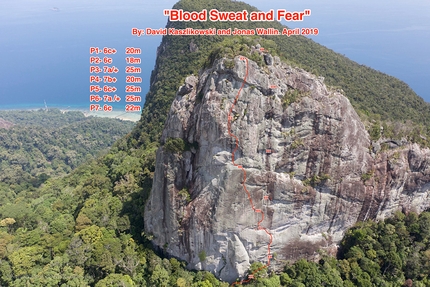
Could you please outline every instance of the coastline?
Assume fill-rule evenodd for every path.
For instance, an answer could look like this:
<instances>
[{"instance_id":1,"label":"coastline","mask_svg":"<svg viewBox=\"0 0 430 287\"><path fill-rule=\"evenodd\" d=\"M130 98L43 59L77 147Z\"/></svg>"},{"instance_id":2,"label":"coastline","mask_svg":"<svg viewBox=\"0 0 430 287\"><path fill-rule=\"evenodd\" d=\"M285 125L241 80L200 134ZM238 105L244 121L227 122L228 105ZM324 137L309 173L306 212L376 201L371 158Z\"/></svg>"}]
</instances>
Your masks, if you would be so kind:
<instances>
[{"instance_id":1,"label":"coastline","mask_svg":"<svg viewBox=\"0 0 430 287\"><path fill-rule=\"evenodd\" d=\"M130 112L118 111L106 112L100 111L102 112L97 112L85 110L77 110L80 111L84 114L85 118L89 116L100 117L115 118L123 120L133 121L134 122L138 122L140 118L141 114L141 112ZM59 110L63 113L70 111L77 111L75 110Z\"/></svg>"},{"instance_id":2,"label":"coastline","mask_svg":"<svg viewBox=\"0 0 430 287\"><path fill-rule=\"evenodd\" d=\"M138 122L141 116L141 112L126 112L122 110L118 111L114 110L109 112L105 111L89 111L89 107L77 106L71 106L73 105L67 106L63 105L59 106L54 106L52 105L47 108L50 109L58 109L63 113L73 111L78 111L83 113L86 118L91 116L96 117L100 117L115 118L134 122ZM8 111L6 110L25 111L34 111L46 108L43 106L37 105L33 105L29 105L11 106L0 106L0 111L3 110Z\"/></svg>"}]
</instances>

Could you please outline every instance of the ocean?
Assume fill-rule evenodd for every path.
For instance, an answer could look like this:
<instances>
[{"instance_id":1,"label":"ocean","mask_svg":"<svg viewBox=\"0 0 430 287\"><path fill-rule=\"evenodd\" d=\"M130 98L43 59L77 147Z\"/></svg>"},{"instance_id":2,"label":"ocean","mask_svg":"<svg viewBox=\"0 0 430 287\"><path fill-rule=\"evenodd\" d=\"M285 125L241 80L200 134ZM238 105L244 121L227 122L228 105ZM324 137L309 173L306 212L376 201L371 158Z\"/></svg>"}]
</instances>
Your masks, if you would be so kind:
<instances>
[{"instance_id":1,"label":"ocean","mask_svg":"<svg viewBox=\"0 0 430 287\"><path fill-rule=\"evenodd\" d=\"M90 47L114 48L118 51L108 57L112 59L112 65L118 68L120 72L112 75L118 79L114 86L121 95L125 87L125 48L131 46L141 48L139 57L141 62L138 66L142 71L138 76L142 79L140 96L142 105L149 86L149 78L155 63L156 49L162 37L138 38L131 35L131 27L146 27L151 18L157 19L152 24L164 27L166 19L160 14L164 6L145 6L142 1L125 1L120 3L108 0L84 1L65 1L17 0L17 1L0 1L0 30L3 35L0 39L0 52L2 59L0 67L0 108L25 108L44 107L44 101L50 107L60 107L89 108L90 104L89 78L90 58ZM111 107L124 109L124 96L122 95L122 104L112 103ZM162 17L152 17L157 14Z\"/></svg>"}]
</instances>

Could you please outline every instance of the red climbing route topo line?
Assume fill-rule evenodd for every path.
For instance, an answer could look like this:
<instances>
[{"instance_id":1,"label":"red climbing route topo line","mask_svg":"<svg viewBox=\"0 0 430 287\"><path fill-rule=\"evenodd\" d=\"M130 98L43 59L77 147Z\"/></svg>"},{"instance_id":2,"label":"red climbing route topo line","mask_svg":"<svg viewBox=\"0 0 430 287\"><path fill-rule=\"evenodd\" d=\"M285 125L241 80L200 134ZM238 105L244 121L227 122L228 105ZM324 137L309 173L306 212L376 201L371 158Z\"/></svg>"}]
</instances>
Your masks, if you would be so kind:
<instances>
[{"instance_id":1,"label":"red climbing route topo line","mask_svg":"<svg viewBox=\"0 0 430 287\"><path fill-rule=\"evenodd\" d=\"M250 193L247 189L245 183L246 183L247 175L245 170L242 165L235 164L235 153L238 149L239 143L238 137L231 132L231 122L233 118L232 115L233 110L245 85L248 75L248 58L241 56L238 58L245 61L246 65L246 71L244 79L240 88L237 94L229 111L228 116L228 132L229 136L235 139L235 147L232 152L232 164L242 170L243 174L243 179L242 186L248 197L252 210L257 213L261 213L261 218L257 224L257 230L264 230L270 239L268 245L268 249L267 256L268 260L267 264L254 271L253 273L248 275L248 279L237 282L233 282L231 286L237 285L241 285L248 282L253 279L255 274L270 265L271 257L272 257L270 248L273 240L273 235L265 228L260 225L264 219L264 213L262 209L256 209L255 207Z\"/></svg>"}]
</instances>

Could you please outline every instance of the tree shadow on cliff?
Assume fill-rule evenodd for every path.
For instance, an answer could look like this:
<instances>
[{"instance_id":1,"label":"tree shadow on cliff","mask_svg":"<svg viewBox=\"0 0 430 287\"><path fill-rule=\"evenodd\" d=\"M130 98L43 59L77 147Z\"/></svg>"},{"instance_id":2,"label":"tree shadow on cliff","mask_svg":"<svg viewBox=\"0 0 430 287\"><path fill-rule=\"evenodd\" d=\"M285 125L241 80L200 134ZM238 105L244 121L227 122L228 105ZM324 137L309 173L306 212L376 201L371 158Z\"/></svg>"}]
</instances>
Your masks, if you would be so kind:
<instances>
[{"instance_id":1,"label":"tree shadow on cliff","mask_svg":"<svg viewBox=\"0 0 430 287\"><path fill-rule=\"evenodd\" d=\"M121 214L123 216L125 215L129 220L129 232L132 236L135 241L139 243L148 248L152 248L152 244L144 232L144 208L147 201L149 197L152 185L152 177L144 177L139 184L139 188L134 192L129 195L129 199L123 203Z\"/></svg>"}]
</instances>

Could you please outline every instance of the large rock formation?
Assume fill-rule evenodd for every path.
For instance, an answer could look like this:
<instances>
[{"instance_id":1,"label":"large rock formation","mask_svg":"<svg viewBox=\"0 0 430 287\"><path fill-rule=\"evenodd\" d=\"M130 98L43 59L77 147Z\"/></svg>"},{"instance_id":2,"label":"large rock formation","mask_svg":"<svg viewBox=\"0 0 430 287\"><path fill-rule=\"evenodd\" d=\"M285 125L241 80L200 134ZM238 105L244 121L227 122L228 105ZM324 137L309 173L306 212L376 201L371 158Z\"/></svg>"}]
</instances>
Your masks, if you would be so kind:
<instances>
[{"instance_id":1,"label":"large rock formation","mask_svg":"<svg viewBox=\"0 0 430 287\"><path fill-rule=\"evenodd\" d=\"M430 151L412 144L393 142L385 143L385 151L373 152L372 143L364 126L348 100L340 91L330 90L323 84L323 80L300 69L288 66L275 57L261 67L251 60L247 62L237 56L234 61L223 59L217 61L198 77L189 76L179 91L171 107L162 138L163 146L158 149L153 188L145 210L145 232L153 236L153 243L169 254L187 261L190 268L208 270L225 280L233 280L243 275L253 261L269 262L269 251L273 258L270 266L274 268L283 266L287 260L313 256L317 249L333 250L347 229L359 220L383 218L400 209L422 211L430 206ZM231 114L231 131L239 140L239 147L234 156L236 164L242 165L246 172L245 182L242 170L232 163L232 153L236 145L228 131L228 113L244 81L245 83ZM261 212L252 209L248 195L242 185L243 181L253 203Z\"/></svg>"}]
</instances>

